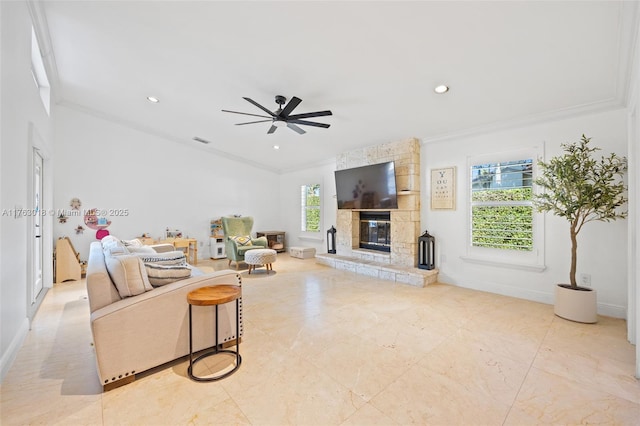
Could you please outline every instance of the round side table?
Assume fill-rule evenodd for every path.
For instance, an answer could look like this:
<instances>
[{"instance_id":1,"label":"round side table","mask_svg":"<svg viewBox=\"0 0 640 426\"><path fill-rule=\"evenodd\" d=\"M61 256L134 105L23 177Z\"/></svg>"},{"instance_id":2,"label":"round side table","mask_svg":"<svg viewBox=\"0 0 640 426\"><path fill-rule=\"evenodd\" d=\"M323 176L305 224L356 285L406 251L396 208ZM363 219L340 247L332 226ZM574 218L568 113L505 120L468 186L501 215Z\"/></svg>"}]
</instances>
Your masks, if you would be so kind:
<instances>
[{"instance_id":1,"label":"round side table","mask_svg":"<svg viewBox=\"0 0 640 426\"><path fill-rule=\"evenodd\" d=\"M240 286L230 285L215 285L217 286L202 287L192 291L187 296L187 300L189 304L189 365L187 372L190 378L196 381L208 382L222 379L234 373L240 367L242 359L240 355L239 316L239 300L242 294ZM204 353L193 359L192 317L192 307L195 306L215 306L215 345L213 350ZM218 348L218 306L235 300L236 304L236 351ZM193 368L194 364L206 357L216 355L222 353L228 353L235 354L236 359L234 368L226 373L210 377L198 377L193 374Z\"/></svg>"}]
</instances>

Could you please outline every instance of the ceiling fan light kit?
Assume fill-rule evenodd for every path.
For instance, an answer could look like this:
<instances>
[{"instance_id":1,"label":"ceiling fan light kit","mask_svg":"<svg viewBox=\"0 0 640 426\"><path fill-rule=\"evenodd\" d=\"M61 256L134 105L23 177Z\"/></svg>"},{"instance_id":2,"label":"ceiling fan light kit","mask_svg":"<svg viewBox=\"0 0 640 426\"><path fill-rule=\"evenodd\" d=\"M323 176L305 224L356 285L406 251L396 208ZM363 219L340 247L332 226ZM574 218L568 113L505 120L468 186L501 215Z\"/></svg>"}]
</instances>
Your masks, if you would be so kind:
<instances>
[{"instance_id":1,"label":"ceiling fan light kit","mask_svg":"<svg viewBox=\"0 0 640 426\"><path fill-rule=\"evenodd\" d=\"M324 123L319 123L302 119L319 117L332 115L332 111L328 110L307 113L295 114L291 114L293 110L303 101L295 96L286 104L286 97L277 94L275 101L279 108L273 112L248 97L242 97L247 101L269 115L263 115L227 110L221 110L225 112L264 118L262 120L240 123L235 125L243 125L270 122L272 123L267 132L269 134L274 133L278 127L287 127L299 134L307 133L298 125L327 128L331 125Z\"/></svg>"}]
</instances>

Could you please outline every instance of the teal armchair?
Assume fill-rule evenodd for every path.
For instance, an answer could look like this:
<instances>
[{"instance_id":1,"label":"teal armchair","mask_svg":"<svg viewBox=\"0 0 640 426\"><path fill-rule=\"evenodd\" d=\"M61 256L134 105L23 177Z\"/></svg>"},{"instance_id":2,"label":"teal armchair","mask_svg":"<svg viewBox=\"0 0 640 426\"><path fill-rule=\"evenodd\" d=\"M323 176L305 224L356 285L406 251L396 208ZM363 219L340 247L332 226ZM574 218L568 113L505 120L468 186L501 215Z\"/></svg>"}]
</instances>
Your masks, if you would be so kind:
<instances>
[{"instance_id":1,"label":"teal armchair","mask_svg":"<svg viewBox=\"0 0 640 426\"><path fill-rule=\"evenodd\" d=\"M252 217L222 217L222 224L226 253L230 267L232 260L236 265L237 270L239 266L239 262L244 261L244 255L248 250L257 249L268 248L268 242L266 237L252 238L251 233L254 221ZM242 237L249 237L246 242Z\"/></svg>"}]
</instances>

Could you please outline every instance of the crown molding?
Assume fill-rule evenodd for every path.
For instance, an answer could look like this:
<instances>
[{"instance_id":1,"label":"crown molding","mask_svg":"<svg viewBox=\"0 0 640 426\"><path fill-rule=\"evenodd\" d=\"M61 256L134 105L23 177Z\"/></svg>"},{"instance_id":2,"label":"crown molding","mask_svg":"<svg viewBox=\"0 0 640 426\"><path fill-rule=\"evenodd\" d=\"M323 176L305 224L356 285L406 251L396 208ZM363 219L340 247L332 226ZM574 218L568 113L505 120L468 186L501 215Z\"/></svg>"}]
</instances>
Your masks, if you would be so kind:
<instances>
[{"instance_id":1,"label":"crown molding","mask_svg":"<svg viewBox=\"0 0 640 426\"><path fill-rule=\"evenodd\" d=\"M445 133L433 136L422 138L422 144L434 143L475 136L520 128L533 125L576 117L602 112L626 108L621 100L616 98L611 98L606 100L537 114L525 116L503 121L495 122L454 132Z\"/></svg>"},{"instance_id":2,"label":"crown molding","mask_svg":"<svg viewBox=\"0 0 640 426\"><path fill-rule=\"evenodd\" d=\"M200 143L192 140L186 141L182 138L145 126L106 113L102 111L97 110L78 104L66 100L62 100L56 104L91 116L96 118L114 123L130 129L151 135L171 142L175 142L216 155L221 157L273 173L280 174L279 170L247 159L246 158L237 156Z\"/></svg>"}]
</instances>

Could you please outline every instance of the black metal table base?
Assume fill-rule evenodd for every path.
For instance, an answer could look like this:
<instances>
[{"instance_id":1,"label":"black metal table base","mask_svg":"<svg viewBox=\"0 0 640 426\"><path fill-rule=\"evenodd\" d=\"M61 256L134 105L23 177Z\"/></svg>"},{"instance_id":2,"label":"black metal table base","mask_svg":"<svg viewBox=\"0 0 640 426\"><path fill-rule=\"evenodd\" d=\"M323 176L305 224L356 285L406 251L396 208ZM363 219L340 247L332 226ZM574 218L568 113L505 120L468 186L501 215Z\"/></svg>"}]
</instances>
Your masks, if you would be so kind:
<instances>
[{"instance_id":1,"label":"black metal table base","mask_svg":"<svg viewBox=\"0 0 640 426\"><path fill-rule=\"evenodd\" d=\"M194 359L193 356L192 319L192 305L189 305L189 365L187 372L190 378L195 381L204 382L208 382L220 380L229 376L238 370L241 364L242 360L240 353L239 322L239 299L236 299L236 350L220 349L218 347L219 342L218 335L218 305L215 305L215 349L202 354ZM225 373L216 376L198 377L193 374L193 366L199 361L205 358L224 353L234 354L236 357L235 365L233 369Z\"/></svg>"}]
</instances>

